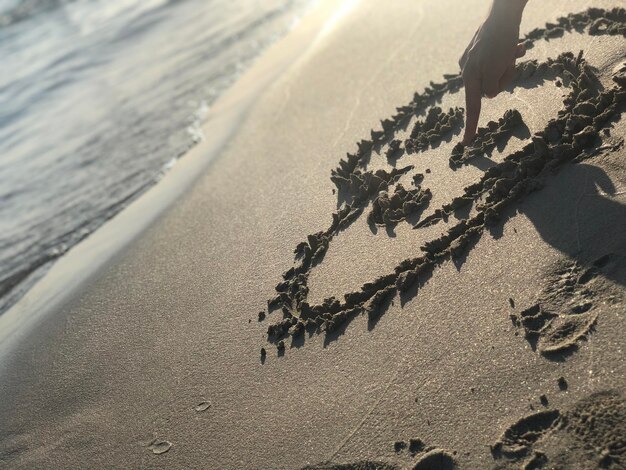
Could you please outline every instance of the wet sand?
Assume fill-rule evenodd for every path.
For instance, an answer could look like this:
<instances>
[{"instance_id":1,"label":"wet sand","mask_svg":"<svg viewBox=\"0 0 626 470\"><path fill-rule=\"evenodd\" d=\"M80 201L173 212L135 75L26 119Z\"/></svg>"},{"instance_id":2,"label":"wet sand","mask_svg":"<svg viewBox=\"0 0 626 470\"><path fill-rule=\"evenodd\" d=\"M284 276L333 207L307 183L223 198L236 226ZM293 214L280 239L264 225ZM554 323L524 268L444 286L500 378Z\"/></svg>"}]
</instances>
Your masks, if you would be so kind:
<instances>
[{"instance_id":1,"label":"wet sand","mask_svg":"<svg viewBox=\"0 0 626 470\"><path fill-rule=\"evenodd\" d=\"M0 462L11 468L416 468L623 468L626 464L625 406L626 165L624 156L626 76L624 36L626 12L610 1L530 2L522 26L529 50L512 89L484 105L478 137L472 147L459 147L464 99L456 59L487 8L483 2L400 2L393 8L365 0L347 3L312 42L310 36L327 12L303 23L310 47L253 100L240 127L194 184L160 217L75 289L53 296L43 307L36 291L0 321L16 333L2 344ZM272 49L273 60L295 50L297 31ZM241 80L254 83L262 63ZM237 87L226 99L237 104Z\"/></svg>"}]
</instances>

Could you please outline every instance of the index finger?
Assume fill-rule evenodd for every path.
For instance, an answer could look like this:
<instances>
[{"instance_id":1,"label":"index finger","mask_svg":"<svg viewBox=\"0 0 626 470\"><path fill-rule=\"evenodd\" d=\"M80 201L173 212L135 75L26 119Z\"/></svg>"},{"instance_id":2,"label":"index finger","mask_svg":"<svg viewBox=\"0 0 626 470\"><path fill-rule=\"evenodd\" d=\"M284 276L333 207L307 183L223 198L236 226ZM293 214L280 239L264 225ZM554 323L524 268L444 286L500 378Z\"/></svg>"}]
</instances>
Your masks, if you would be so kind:
<instances>
[{"instance_id":1,"label":"index finger","mask_svg":"<svg viewBox=\"0 0 626 470\"><path fill-rule=\"evenodd\" d=\"M464 145L470 144L475 135L481 110L482 84L480 79L472 77L464 77L466 104L466 122L465 131L462 143Z\"/></svg>"}]
</instances>

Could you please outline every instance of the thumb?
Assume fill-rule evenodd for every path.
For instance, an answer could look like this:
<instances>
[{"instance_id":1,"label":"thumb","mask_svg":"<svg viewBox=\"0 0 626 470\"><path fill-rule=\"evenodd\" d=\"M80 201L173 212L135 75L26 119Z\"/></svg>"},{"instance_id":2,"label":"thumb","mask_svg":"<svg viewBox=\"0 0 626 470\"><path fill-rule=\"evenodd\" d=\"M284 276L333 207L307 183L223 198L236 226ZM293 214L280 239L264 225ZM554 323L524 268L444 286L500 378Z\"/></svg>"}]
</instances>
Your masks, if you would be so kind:
<instances>
[{"instance_id":1,"label":"thumb","mask_svg":"<svg viewBox=\"0 0 626 470\"><path fill-rule=\"evenodd\" d=\"M523 57L526 53L526 48L523 43L519 43L516 47L515 52L515 58L519 58Z\"/></svg>"}]
</instances>

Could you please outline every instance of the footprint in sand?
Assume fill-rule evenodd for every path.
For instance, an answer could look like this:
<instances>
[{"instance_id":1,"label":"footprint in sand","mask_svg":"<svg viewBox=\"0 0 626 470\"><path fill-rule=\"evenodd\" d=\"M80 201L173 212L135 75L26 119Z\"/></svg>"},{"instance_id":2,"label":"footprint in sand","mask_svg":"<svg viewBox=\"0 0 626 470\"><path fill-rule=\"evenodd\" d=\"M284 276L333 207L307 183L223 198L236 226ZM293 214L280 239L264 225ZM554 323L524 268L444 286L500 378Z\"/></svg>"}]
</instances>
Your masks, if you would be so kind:
<instances>
[{"instance_id":1,"label":"footprint in sand","mask_svg":"<svg viewBox=\"0 0 626 470\"><path fill-rule=\"evenodd\" d=\"M597 303L616 304L622 296L621 289L615 286L610 280L616 272L626 270L626 258L620 255L610 253L595 260L587 266L578 262L568 262L554 268L548 277L547 285L537 303L519 313L510 315L516 326L524 329L526 338L534 349L546 356L567 352L576 348L579 341L589 335L598 318Z\"/></svg>"},{"instance_id":2,"label":"footprint in sand","mask_svg":"<svg viewBox=\"0 0 626 470\"><path fill-rule=\"evenodd\" d=\"M407 459L413 462L403 466L381 462L365 460L352 463L342 464L322 464L304 467L300 470L410 470L453 470L457 468L454 457L448 451L438 448L426 446L422 440L418 438L412 438L408 442L402 441L396 441L393 446L396 454L408 453ZM417 462L414 460L417 456Z\"/></svg>"},{"instance_id":3,"label":"footprint in sand","mask_svg":"<svg viewBox=\"0 0 626 470\"><path fill-rule=\"evenodd\" d=\"M413 470L454 470L456 466L454 459L448 452L440 449L435 449L423 455L413 468Z\"/></svg>"},{"instance_id":4,"label":"footprint in sand","mask_svg":"<svg viewBox=\"0 0 626 470\"><path fill-rule=\"evenodd\" d=\"M569 409L563 412L556 410L547 410L523 418L508 428L492 448L492 453L496 462L493 468L502 470L515 469L543 469L598 468L621 469L626 467L626 398L623 391L608 390L595 393L579 401Z\"/></svg>"},{"instance_id":5,"label":"footprint in sand","mask_svg":"<svg viewBox=\"0 0 626 470\"><path fill-rule=\"evenodd\" d=\"M440 449L433 449L422 454L417 462L408 466L402 467L395 465L374 461L362 461L345 464L323 464L304 467L300 470L455 470L457 467L454 458L447 451Z\"/></svg>"},{"instance_id":6,"label":"footprint in sand","mask_svg":"<svg viewBox=\"0 0 626 470\"><path fill-rule=\"evenodd\" d=\"M310 236L295 248L295 265L285 272L281 281L276 287L276 296L268 302L268 311L282 310L282 319L268 326L268 339L276 344L290 336L301 344L304 331L311 333L325 332L328 342L342 332L346 325L360 314L368 313L372 319L383 313L397 294L406 302L415 295L415 291L432 275L434 268L449 260L459 263L483 233L501 225L503 219L512 216L507 211L527 194L541 188L541 174L557 169L567 162L576 162L595 153L614 150L620 146L601 132L619 113L619 108L626 99L626 68L618 67L613 72L612 87L601 86L594 69L586 62L582 52L577 55L569 52L541 63L531 60L519 64L516 86L531 89L552 81L568 92L559 111L543 130L531 136L520 114L513 110L505 113L499 121L488 123L471 147L455 147L450 156L450 171L498 148L503 151L512 134L530 140L523 148L506 156L499 162L491 162L481 178L463 189L461 193L422 219L421 212L430 202L430 191L412 165L396 168L396 162L405 155L419 159L419 153L449 141L460 132L463 110L455 107L446 112L437 106L444 97L457 93L462 88L462 77L457 74L443 76L446 81L431 84L423 93L416 93L408 105L398 107L396 115L381 121L381 129L371 131L371 139L357 142L357 151L347 155L331 173L331 180L337 187L337 211L333 213L331 226ZM371 229L382 224L392 231L396 223L409 223L416 229L440 223L448 225L443 235L422 245L414 257L401 261L392 272L364 284L357 291L345 293L342 298L331 297L314 306L308 301L308 280L313 269L322 262L334 237L364 215L369 217ZM574 31L594 35L624 35L626 9L603 10L595 8L561 18L555 23L531 31L525 39L526 47ZM541 352L561 351L587 334L596 320L593 309L565 317L540 307L535 321L544 324L537 340ZM383 157L382 165L392 165L387 169L373 169L382 162L370 162L377 154ZM403 143L399 136L411 126L412 130ZM466 214L455 219L459 212Z\"/></svg>"},{"instance_id":7,"label":"footprint in sand","mask_svg":"<svg viewBox=\"0 0 626 470\"><path fill-rule=\"evenodd\" d=\"M498 442L492 448L492 454L497 457L519 458L528 455L533 444L541 438L545 433L557 426L560 422L561 416L559 410L545 410L524 417L508 428Z\"/></svg>"}]
</instances>

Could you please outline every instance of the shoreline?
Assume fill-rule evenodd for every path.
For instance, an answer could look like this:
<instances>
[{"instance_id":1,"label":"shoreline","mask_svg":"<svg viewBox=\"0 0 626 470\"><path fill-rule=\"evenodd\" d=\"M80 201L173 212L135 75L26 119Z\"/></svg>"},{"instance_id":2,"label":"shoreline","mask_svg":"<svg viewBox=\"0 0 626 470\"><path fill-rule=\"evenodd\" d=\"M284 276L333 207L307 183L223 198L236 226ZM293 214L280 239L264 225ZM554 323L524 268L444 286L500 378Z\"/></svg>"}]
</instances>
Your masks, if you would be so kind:
<instances>
[{"instance_id":1,"label":"shoreline","mask_svg":"<svg viewBox=\"0 0 626 470\"><path fill-rule=\"evenodd\" d=\"M82 288L106 266L114 262L117 257L155 221L186 193L210 166L240 128L248 113L266 87L283 74L306 53L323 34L332 18L345 13L327 0L321 0L308 11L295 28L268 49L213 105L202 131L207 138L193 147L156 183L115 216L108 220L91 235L68 251L51 266L19 300L0 316L0 365L4 362L6 353L38 318L79 294ZM351 0L343 3L356 3Z\"/></svg>"},{"instance_id":2,"label":"shoreline","mask_svg":"<svg viewBox=\"0 0 626 470\"><path fill-rule=\"evenodd\" d=\"M219 0L207 10L196 1L174 3L152 2L148 5L132 0L123 12L114 8L98 28L93 28L92 20L103 13L104 5L71 3L20 24L14 32L0 30L0 54L24 48L21 54L7 56L6 70L20 71L33 53L32 66L42 74L3 77L2 97L15 96L0 113L4 116L0 153L8 155L0 169L3 229L0 239L0 315L9 309L60 257L161 179L168 169L201 139L199 126L211 105L269 46L297 25L301 16L314 4L314 0L271 0L259 8L250 5L230 9L227 2ZM29 129L43 129L59 115L63 115L65 105L78 95L82 96L62 127L64 138L58 133L43 133L35 140L16 138L29 133ZM176 38L152 53L133 57L135 47L150 49L160 41L160 32L172 27ZM97 81L117 74L128 78L113 89L108 78L100 89L94 85ZM82 12L86 14L80 36L71 41L74 22L78 25ZM70 80L72 62L81 63L81 75ZM125 37L125 28L138 31L138 41ZM111 47L110 41L117 33L122 48ZM42 169L29 177L28 167ZM104 63L95 58L102 54L108 57ZM48 105L40 106L38 99L49 100ZM21 155L22 165L10 155ZM41 41L35 39L40 28ZM54 90L48 97L45 90Z\"/></svg>"}]
</instances>

